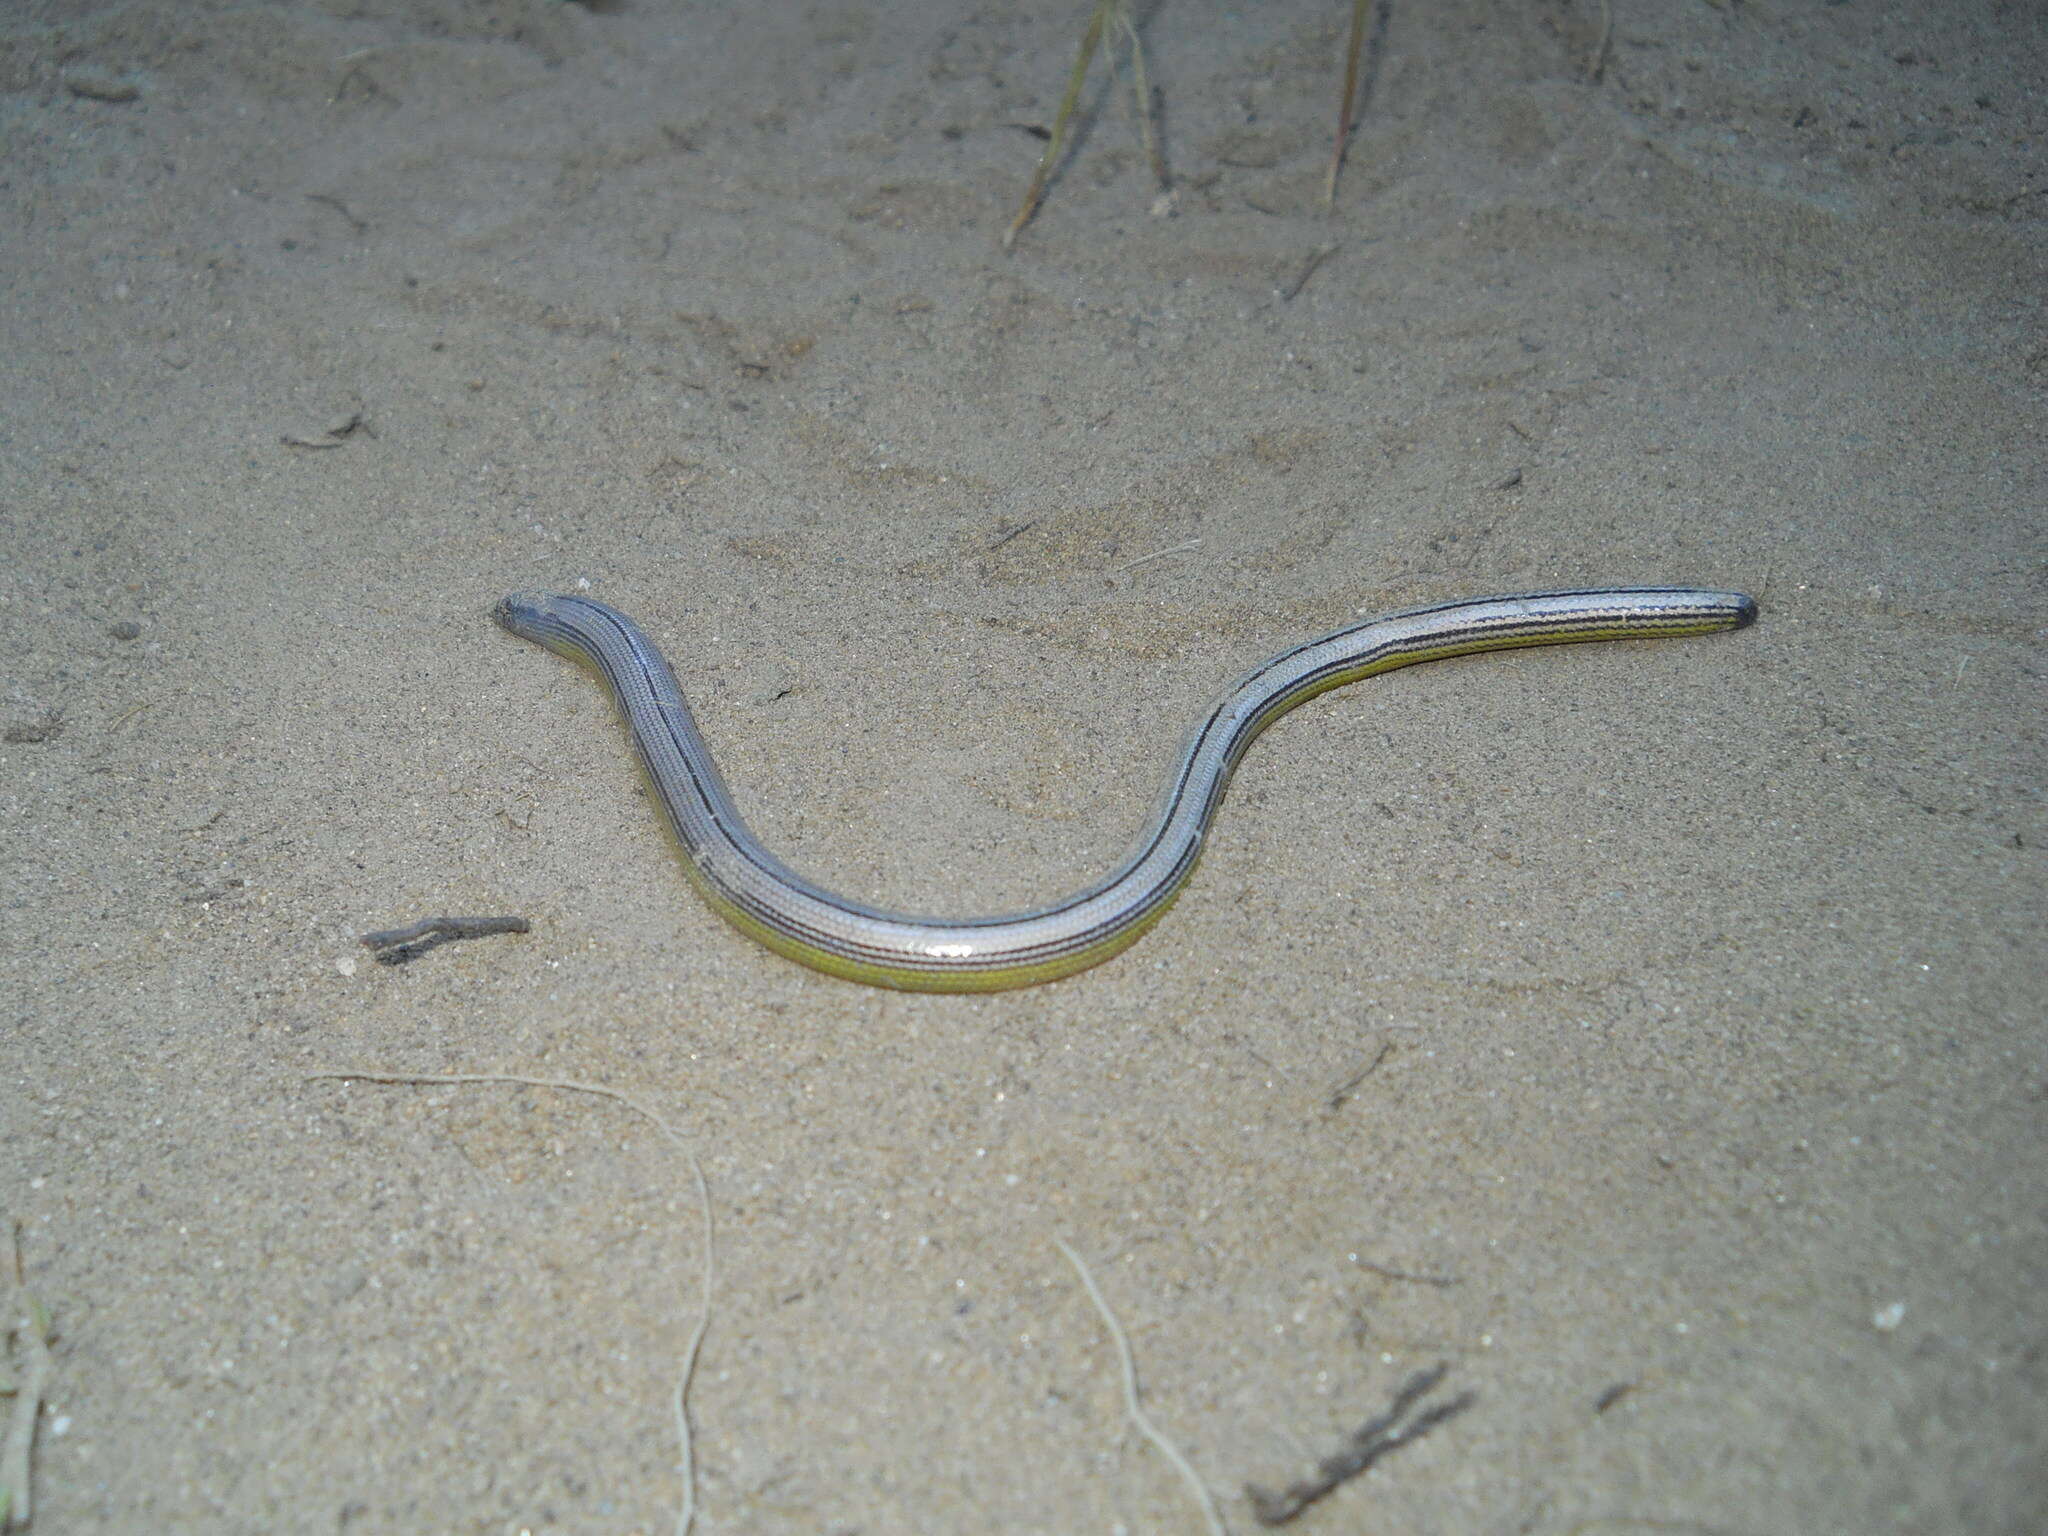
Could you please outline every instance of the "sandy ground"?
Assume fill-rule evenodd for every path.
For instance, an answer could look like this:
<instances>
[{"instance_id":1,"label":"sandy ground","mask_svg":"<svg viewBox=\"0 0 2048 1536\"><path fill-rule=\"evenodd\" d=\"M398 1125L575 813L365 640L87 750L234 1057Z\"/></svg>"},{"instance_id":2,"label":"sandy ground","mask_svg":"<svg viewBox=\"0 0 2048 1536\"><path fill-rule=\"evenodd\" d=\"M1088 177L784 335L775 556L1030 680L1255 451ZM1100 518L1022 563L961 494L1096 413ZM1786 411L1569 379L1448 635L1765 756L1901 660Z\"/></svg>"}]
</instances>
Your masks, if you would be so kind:
<instances>
[{"instance_id":1,"label":"sandy ground","mask_svg":"<svg viewBox=\"0 0 2048 1536\"><path fill-rule=\"evenodd\" d=\"M2043 736L2048 30L2029 4L1616 0L1609 42L1592 0L1391 5L1335 215L1318 209L1343 53L1342 4L1157 5L1143 19L1178 204L1160 212L1131 117L1096 74L1084 133L1014 252L999 247L1066 79L1083 4L67 3L13 4L0 34L3 1026L0 1201L58 1337L36 1452L37 1531L615 1533L670 1529L681 1491L667 1401L696 1312L698 1207L683 1157L621 1107L560 1092L312 1082L319 1067L571 1076L642 1094L701 1154L716 1217L716 1306L692 1392L701 1532L1198 1532L1188 1488L1125 1421L1113 1345L1056 1244L1084 1255L1133 1340L1147 1406L1243 1533L1246 1485L1298 1477L1436 1361L1473 1404L1302 1515L1302 1532L2038 1532L2048 1518ZM660 636L762 835L824 883L892 906L965 913L1052 899L1122 851L1194 709L1251 661L1363 611L1542 586L1668 582L1755 590L1765 617L1741 635L1471 657L1354 686L1304 707L1252 751L1190 890L1138 949L1070 981L987 999L896 996L810 974L726 928L683 883L596 685L488 620L507 589L589 589ZM356 936L433 911L525 913L533 931L376 966Z\"/></svg>"}]
</instances>

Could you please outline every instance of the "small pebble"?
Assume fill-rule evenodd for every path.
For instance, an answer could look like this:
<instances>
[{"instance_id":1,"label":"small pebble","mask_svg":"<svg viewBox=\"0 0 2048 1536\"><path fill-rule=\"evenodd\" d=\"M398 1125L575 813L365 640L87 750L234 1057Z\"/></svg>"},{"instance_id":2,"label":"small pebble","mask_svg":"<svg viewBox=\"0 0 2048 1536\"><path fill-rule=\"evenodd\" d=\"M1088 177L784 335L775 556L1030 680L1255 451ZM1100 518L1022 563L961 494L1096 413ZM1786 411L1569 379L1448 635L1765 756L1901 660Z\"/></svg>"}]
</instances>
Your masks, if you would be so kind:
<instances>
[{"instance_id":1,"label":"small pebble","mask_svg":"<svg viewBox=\"0 0 2048 1536\"><path fill-rule=\"evenodd\" d=\"M139 85L107 72L93 69L79 69L64 73L63 85L74 95L82 98L115 104L128 103L137 100L141 94Z\"/></svg>"},{"instance_id":2,"label":"small pebble","mask_svg":"<svg viewBox=\"0 0 2048 1536\"><path fill-rule=\"evenodd\" d=\"M119 620L110 625L107 632L113 638L124 641L137 640L142 632L141 624L132 620Z\"/></svg>"}]
</instances>

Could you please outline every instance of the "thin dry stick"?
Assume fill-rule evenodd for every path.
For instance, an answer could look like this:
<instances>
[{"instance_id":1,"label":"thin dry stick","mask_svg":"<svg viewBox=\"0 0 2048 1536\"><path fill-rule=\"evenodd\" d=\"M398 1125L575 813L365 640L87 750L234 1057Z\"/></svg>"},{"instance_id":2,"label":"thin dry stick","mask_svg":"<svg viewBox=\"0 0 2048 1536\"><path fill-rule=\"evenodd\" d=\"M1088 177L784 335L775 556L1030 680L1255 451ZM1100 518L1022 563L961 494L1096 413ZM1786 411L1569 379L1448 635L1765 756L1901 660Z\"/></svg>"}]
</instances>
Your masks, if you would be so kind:
<instances>
[{"instance_id":1,"label":"thin dry stick","mask_svg":"<svg viewBox=\"0 0 2048 1536\"><path fill-rule=\"evenodd\" d=\"M1161 193L1171 193L1171 182L1153 120L1152 97L1144 61L1141 39L1125 6L1117 3L1114 18L1118 31L1127 39L1131 52L1135 98L1141 142ZM1114 58L1110 64L1114 73Z\"/></svg>"},{"instance_id":2,"label":"thin dry stick","mask_svg":"<svg viewBox=\"0 0 2048 1536\"><path fill-rule=\"evenodd\" d=\"M659 1113L631 1094L602 1085L513 1074L423 1074L357 1070L323 1070L307 1074L310 1080L354 1080L391 1085L516 1085L592 1095L616 1101L648 1120L681 1151L694 1175L700 1206L703 1253L699 1314L687 1344L682 1369L673 1392L672 1409L681 1458L683 1497L673 1536L687 1536L694 1522L696 1497L693 1445L686 1400L709 1324L714 1277L712 1215L707 1181L693 1148Z\"/></svg>"},{"instance_id":3,"label":"thin dry stick","mask_svg":"<svg viewBox=\"0 0 2048 1536\"><path fill-rule=\"evenodd\" d=\"M1247 1483L1246 1492L1261 1525L1274 1526L1288 1523L1349 1480L1364 1473L1386 1455L1423 1436L1439 1424L1468 1410L1477 1399L1472 1391L1426 1409L1405 1427L1396 1427L1404 1414L1441 1381L1449 1366L1440 1362L1436 1367L1415 1374L1399 1389L1387 1410L1355 1431L1337 1453L1320 1461L1313 1477L1294 1483L1278 1494Z\"/></svg>"},{"instance_id":4,"label":"thin dry stick","mask_svg":"<svg viewBox=\"0 0 2048 1536\"><path fill-rule=\"evenodd\" d=\"M425 918L403 926L366 933L361 936L361 943L373 950L413 944L425 938L446 939L462 939L511 933L530 932L530 921L524 917L512 915L479 917L437 916Z\"/></svg>"},{"instance_id":5,"label":"thin dry stick","mask_svg":"<svg viewBox=\"0 0 2048 1536\"><path fill-rule=\"evenodd\" d=\"M1590 83L1598 83L1604 71L1612 36L1613 20L1611 0L1601 0L1602 25L1598 40L1586 63L1585 78Z\"/></svg>"},{"instance_id":6,"label":"thin dry stick","mask_svg":"<svg viewBox=\"0 0 2048 1536\"><path fill-rule=\"evenodd\" d=\"M1100 42L1107 14L1117 0L1101 0L1087 25L1048 141L1035 170L1021 207L1002 239L1004 250L1010 249L1019 233L1035 214L1051 171L1063 152L1068 124L1094 53Z\"/></svg>"},{"instance_id":7,"label":"thin dry stick","mask_svg":"<svg viewBox=\"0 0 2048 1536\"><path fill-rule=\"evenodd\" d=\"M35 1430L51 1365L48 1345L53 1333L46 1310L26 1288L23 1278L16 1227L10 1223L7 1230L8 1254L7 1272L0 1284L7 1316L4 1326L0 1326L0 1341L10 1336L17 1341L19 1376L11 1385L14 1402L0 1446L0 1531L26 1527L32 1518L31 1459Z\"/></svg>"},{"instance_id":8,"label":"thin dry stick","mask_svg":"<svg viewBox=\"0 0 2048 1536\"><path fill-rule=\"evenodd\" d=\"M1120 573L1126 573L1151 562L1178 554L1189 552L1200 547L1202 540L1198 537L1170 547L1159 550L1137 558L1117 568Z\"/></svg>"},{"instance_id":9,"label":"thin dry stick","mask_svg":"<svg viewBox=\"0 0 2048 1536\"><path fill-rule=\"evenodd\" d=\"M1337 185L1351 130L1359 62L1363 43L1369 0L1354 0L1345 71L1336 135L1326 181L1323 203L1326 211L1333 209Z\"/></svg>"},{"instance_id":10,"label":"thin dry stick","mask_svg":"<svg viewBox=\"0 0 2048 1536\"><path fill-rule=\"evenodd\" d=\"M1055 1238L1055 1242L1077 1273L1111 1337L1119 1355L1127 1414L1143 1435L1167 1458L1194 1492L1213 1536L1227 1536L1227 1530L1208 1490L1184 1456L1148 1419L1139 1404L1137 1374L1129 1341L1084 1261L1064 1240Z\"/></svg>"}]
</instances>

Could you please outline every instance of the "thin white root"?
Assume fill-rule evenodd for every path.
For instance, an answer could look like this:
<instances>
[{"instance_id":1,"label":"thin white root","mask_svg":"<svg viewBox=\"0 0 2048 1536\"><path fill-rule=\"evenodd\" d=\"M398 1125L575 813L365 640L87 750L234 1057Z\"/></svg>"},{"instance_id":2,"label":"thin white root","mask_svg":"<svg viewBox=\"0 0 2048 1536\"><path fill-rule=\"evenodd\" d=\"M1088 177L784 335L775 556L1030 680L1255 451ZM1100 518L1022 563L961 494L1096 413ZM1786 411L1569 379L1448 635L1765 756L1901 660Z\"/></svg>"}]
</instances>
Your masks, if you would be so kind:
<instances>
[{"instance_id":1,"label":"thin white root","mask_svg":"<svg viewBox=\"0 0 2048 1536\"><path fill-rule=\"evenodd\" d=\"M1140 1406L1135 1362L1129 1341L1084 1261L1063 1239L1054 1240L1076 1272L1118 1350L1127 1414L1143 1436L1170 1462L1191 1489L1202 1510L1212 1536L1228 1536L1227 1529L1209 1491L1181 1452L1151 1423Z\"/></svg>"}]
</instances>

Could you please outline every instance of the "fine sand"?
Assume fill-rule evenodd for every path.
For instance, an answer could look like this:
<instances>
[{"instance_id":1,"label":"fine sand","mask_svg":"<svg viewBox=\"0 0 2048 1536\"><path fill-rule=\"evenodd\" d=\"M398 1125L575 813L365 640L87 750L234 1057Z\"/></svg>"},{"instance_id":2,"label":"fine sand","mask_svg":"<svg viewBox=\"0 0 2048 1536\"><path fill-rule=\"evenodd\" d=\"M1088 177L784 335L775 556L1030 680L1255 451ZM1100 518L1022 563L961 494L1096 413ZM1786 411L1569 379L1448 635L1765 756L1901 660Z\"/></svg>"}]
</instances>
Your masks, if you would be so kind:
<instances>
[{"instance_id":1,"label":"fine sand","mask_svg":"<svg viewBox=\"0 0 2048 1536\"><path fill-rule=\"evenodd\" d=\"M1144 1409L1234 1530L1442 1363L1403 1423L1465 1403L1300 1514L1300 1533L2027 1533L2048 1528L2048 1065L2043 710L2048 651L2048 29L2034 4L1800 0L1396 0L1382 9L1335 211L1320 206L1349 25L1342 0L1137 8L1172 193L1157 188L1124 85L1098 60L1039 217L1002 248L1073 62L1087 3L562 4L547 0L21 1L0 17L0 1001L0 1207L52 1329L34 1455L35 1532L634 1534L672 1531L685 1488L670 1401L700 1316L700 1158L716 1234L712 1314L687 1399L702 1533L1200 1533L1191 1484L1128 1419L1116 1347L1063 1242L1130 1337ZM797 869L863 901L961 915L1053 900L1120 855L1193 713L1242 668L1363 612L1549 586L1664 583L1751 590L1763 618L1741 634L1481 655L1362 682L1305 705L1252 748L1186 894L1136 949L1072 980L987 998L894 995L812 974L728 928L684 881L596 683L489 619L509 589L589 591L639 617L667 649L748 818ZM441 913L524 915L532 928L378 965L360 934ZM618 1102L562 1090L317 1080L326 1068L567 1078L634 1095L685 1144ZM17 1295L8 1360L39 1354Z\"/></svg>"}]
</instances>

